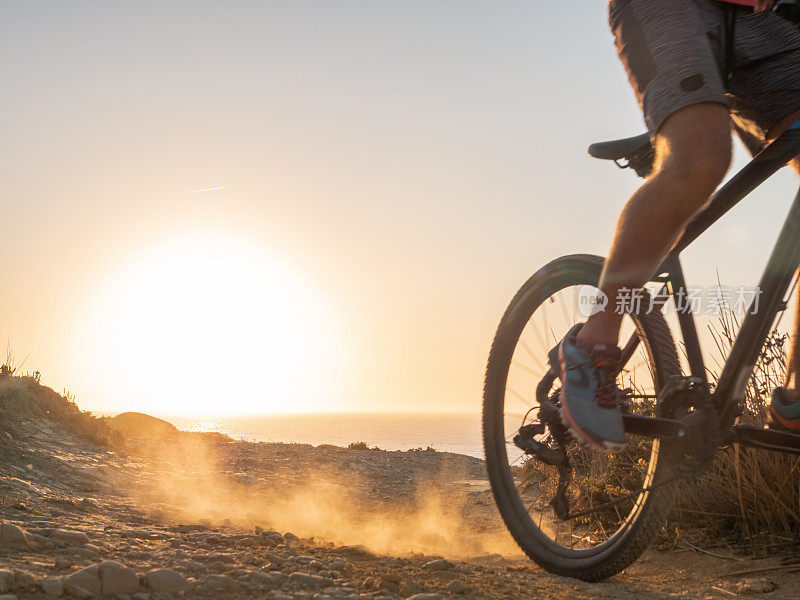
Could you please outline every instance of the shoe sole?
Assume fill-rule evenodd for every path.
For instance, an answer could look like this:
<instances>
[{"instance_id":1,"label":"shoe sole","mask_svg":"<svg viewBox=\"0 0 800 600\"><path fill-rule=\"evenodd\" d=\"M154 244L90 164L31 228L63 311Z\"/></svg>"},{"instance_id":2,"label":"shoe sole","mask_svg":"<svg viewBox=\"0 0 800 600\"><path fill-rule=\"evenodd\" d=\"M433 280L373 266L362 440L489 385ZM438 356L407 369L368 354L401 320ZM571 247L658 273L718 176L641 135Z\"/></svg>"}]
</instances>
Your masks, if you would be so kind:
<instances>
[{"instance_id":1,"label":"shoe sole","mask_svg":"<svg viewBox=\"0 0 800 600\"><path fill-rule=\"evenodd\" d=\"M563 356L562 345L559 345L559 361L561 369L561 375L562 385L559 394L561 407L559 412L561 420L574 439L583 444L591 448L604 452L609 452L625 448L627 442L621 443L599 439L590 432L583 429L577 424L570 414L567 404L565 393L565 361Z\"/></svg>"},{"instance_id":2,"label":"shoe sole","mask_svg":"<svg viewBox=\"0 0 800 600\"><path fill-rule=\"evenodd\" d=\"M788 431L795 433L800 433L800 422L788 420L783 417L776 411L772 405L770 405L769 410L771 416L776 423L782 428Z\"/></svg>"}]
</instances>

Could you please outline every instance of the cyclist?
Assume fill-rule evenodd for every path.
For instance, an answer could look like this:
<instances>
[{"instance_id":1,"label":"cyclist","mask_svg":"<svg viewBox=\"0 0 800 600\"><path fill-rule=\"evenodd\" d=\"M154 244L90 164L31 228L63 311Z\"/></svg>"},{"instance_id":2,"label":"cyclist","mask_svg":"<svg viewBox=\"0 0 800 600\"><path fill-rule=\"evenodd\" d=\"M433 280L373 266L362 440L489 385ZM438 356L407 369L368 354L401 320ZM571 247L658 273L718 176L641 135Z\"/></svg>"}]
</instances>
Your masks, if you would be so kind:
<instances>
[{"instance_id":1,"label":"cyclist","mask_svg":"<svg viewBox=\"0 0 800 600\"><path fill-rule=\"evenodd\" d=\"M625 292L646 284L692 217L702 208L728 171L731 154L731 122L752 153L800 119L800 28L772 11L776 0L609 0L609 20L619 54L642 109L656 153L654 172L627 202L619 218L599 286L608 298L607 308L575 326L550 354L550 363L562 378L561 416L575 435L592 447L607 451L626 444L614 377L621 350L617 347L622 315L615 309ZM770 409L775 422L800 433L800 305L798 301L785 385L774 392Z\"/></svg>"}]
</instances>

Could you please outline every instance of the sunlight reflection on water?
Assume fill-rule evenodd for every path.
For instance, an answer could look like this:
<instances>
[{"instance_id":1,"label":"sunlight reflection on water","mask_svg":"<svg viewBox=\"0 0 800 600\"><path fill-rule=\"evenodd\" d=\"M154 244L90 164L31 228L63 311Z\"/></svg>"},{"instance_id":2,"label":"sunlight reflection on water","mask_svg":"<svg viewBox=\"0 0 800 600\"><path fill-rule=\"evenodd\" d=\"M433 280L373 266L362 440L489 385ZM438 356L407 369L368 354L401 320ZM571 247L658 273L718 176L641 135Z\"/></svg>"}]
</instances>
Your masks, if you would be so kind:
<instances>
[{"instance_id":1,"label":"sunlight reflection on water","mask_svg":"<svg viewBox=\"0 0 800 600\"><path fill-rule=\"evenodd\" d=\"M329 413L323 414L274 415L222 417L207 417L161 416L186 431L225 433L237 439L259 442L305 443L313 445L328 444L345 447L352 442L362 441L386 450L403 450L432 447L437 450L458 453L483 458L479 414L411 414Z\"/></svg>"}]
</instances>

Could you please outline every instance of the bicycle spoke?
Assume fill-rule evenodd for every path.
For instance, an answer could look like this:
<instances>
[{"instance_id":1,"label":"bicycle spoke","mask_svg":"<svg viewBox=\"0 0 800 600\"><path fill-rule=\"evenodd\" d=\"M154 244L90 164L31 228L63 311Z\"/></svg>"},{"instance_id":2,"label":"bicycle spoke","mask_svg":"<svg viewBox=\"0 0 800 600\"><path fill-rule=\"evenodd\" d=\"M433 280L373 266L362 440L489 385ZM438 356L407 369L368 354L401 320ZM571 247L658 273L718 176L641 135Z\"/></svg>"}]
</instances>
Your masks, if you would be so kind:
<instances>
[{"instance_id":1,"label":"bicycle spoke","mask_svg":"<svg viewBox=\"0 0 800 600\"><path fill-rule=\"evenodd\" d=\"M534 390L549 369L547 354L576 322L580 322L578 286L560 290L540 304L523 327L507 365L508 370L505 390L504 435L507 463L512 475L513 489L532 518L532 524L558 545L580 551L605 544L626 530L645 490L650 489L649 470L638 466L642 459L649 461L652 454L650 443L642 440L620 451L614 459L580 448L568 436L565 449L571 465L571 474L567 482L568 515L566 519L558 518L550 503L556 497L560 478L558 470L519 448L513 440L522 425L538 423L539 413L532 409L539 405ZM622 340L626 340L624 348L624 366L617 379L620 389L628 390L626 397L631 403L631 410L638 414L651 414L657 398L653 385L655 375L651 356L630 316L625 316ZM542 434L534 436L537 441L555 449L561 447L546 426ZM558 303L560 308L550 308L552 303Z\"/></svg>"}]
</instances>

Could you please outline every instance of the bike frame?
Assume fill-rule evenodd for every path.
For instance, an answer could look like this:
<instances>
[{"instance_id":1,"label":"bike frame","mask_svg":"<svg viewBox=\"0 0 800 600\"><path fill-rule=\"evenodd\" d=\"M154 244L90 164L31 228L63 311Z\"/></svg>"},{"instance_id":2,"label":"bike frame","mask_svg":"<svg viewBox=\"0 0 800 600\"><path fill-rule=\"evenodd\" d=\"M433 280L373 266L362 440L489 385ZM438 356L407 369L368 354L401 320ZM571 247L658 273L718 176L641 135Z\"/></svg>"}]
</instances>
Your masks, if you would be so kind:
<instances>
[{"instance_id":1,"label":"bike frame","mask_svg":"<svg viewBox=\"0 0 800 600\"><path fill-rule=\"evenodd\" d=\"M722 430L727 431L732 427L739 414L746 387L761 349L770 332L777 314L786 308L788 288L800 262L800 191L793 202L763 274L759 285L760 293L749 307L711 397L721 421ZM657 271L653 281L664 282L678 307L679 294L685 293L686 285L680 261L681 252L752 191L790 161L800 154L800 121L799 120L759 153L740 171L715 193L707 206L690 222L670 253ZM734 427L734 441L748 445L800 454L800 436L742 425ZM678 311L678 319L691 375L707 385L707 375L694 318L688 311ZM674 432L674 422L668 425L668 419L653 419L662 422L662 432L666 435L668 428ZM626 430L630 422L632 430L639 429L634 422L639 419L626 419ZM754 313L755 302L759 309Z\"/></svg>"}]
</instances>

